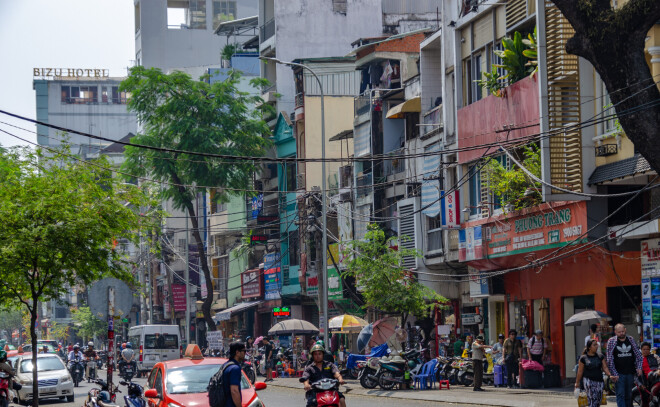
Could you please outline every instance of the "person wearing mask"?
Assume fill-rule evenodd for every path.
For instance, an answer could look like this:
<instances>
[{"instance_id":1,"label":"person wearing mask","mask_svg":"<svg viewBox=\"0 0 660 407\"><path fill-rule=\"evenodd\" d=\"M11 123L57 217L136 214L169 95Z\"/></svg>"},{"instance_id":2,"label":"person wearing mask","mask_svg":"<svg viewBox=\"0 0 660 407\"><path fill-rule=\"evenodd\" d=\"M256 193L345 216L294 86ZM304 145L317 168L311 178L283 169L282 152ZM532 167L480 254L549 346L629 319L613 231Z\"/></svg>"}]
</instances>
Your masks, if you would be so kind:
<instances>
[{"instance_id":1,"label":"person wearing mask","mask_svg":"<svg viewBox=\"0 0 660 407\"><path fill-rule=\"evenodd\" d=\"M522 342L517 337L517 332L514 328L509 331L509 337L503 342L503 359L505 363L507 371L507 384L509 388L518 387L517 382L519 371L519 363L522 358Z\"/></svg>"},{"instance_id":2,"label":"person wearing mask","mask_svg":"<svg viewBox=\"0 0 660 407\"><path fill-rule=\"evenodd\" d=\"M90 378L90 369L96 370L96 363L88 363L91 362L95 362L98 357L96 350L94 348L94 343L90 341L87 348L83 353L83 354L87 361L85 365L85 373L88 380L92 379Z\"/></svg>"},{"instance_id":3,"label":"person wearing mask","mask_svg":"<svg viewBox=\"0 0 660 407\"><path fill-rule=\"evenodd\" d=\"M492 352L493 362L496 364L502 364L502 356L503 346L504 340L505 338L503 334L499 334L498 336L498 340L492 347Z\"/></svg>"},{"instance_id":4,"label":"person wearing mask","mask_svg":"<svg viewBox=\"0 0 660 407\"><path fill-rule=\"evenodd\" d=\"M461 338L460 336L459 336L453 345L453 353L455 357L461 357L464 347L464 343Z\"/></svg>"},{"instance_id":5,"label":"person wearing mask","mask_svg":"<svg viewBox=\"0 0 660 407\"><path fill-rule=\"evenodd\" d=\"M317 343L311 348L310 352L312 356L313 363L309 364L304 370L300 381L304 383L304 390L306 391L307 407L311 407L316 406L316 396L312 389L311 384L324 378L337 379L341 385L345 383L336 365L325 360L325 350L323 346ZM345 399L342 393L339 392L340 407L346 407Z\"/></svg>"},{"instance_id":6,"label":"person wearing mask","mask_svg":"<svg viewBox=\"0 0 660 407\"><path fill-rule=\"evenodd\" d=\"M535 361L543 365L543 361L545 357L547 350L547 344L543 335L543 331L539 329L535 331L535 335L529 340L527 349L528 359Z\"/></svg>"},{"instance_id":7,"label":"person wearing mask","mask_svg":"<svg viewBox=\"0 0 660 407\"><path fill-rule=\"evenodd\" d=\"M264 353L266 373L266 377L265 382L271 381L273 380L272 376L273 362L273 347L268 336L264 336L262 340L264 349Z\"/></svg>"},{"instance_id":8,"label":"person wearing mask","mask_svg":"<svg viewBox=\"0 0 660 407\"><path fill-rule=\"evenodd\" d=\"M73 350L69 353L68 358L68 367L71 368L72 363L75 359L79 358L78 359L82 360L84 356L82 352L81 353L80 348L78 344L74 345Z\"/></svg>"},{"instance_id":9,"label":"person wearing mask","mask_svg":"<svg viewBox=\"0 0 660 407\"><path fill-rule=\"evenodd\" d=\"M625 326L619 322L614 329L616 335L609 339L607 345L607 361L615 386L616 398L618 407L632 407L632 391L635 375L642 376L643 357L637 345L632 337L627 335Z\"/></svg>"},{"instance_id":10,"label":"person wearing mask","mask_svg":"<svg viewBox=\"0 0 660 407\"><path fill-rule=\"evenodd\" d=\"M578 362L578 368L575 385L575 389L582 388L587 392L588 407L599 407L602 400L604 383L603 380L603 372L613 379L604 357L597 352L599 345L598 341L594 339L589 339L583 353Z\"/></svg>"},{"instance_id":11,"label":"person wearing mask","mask_svg":"<svg viewBox=\"0 0 660 407\"><path fill-rule=\"evenodd\" d=\"M492 347L484 344L484 338L482 335L478 335L472 345L472 355L474 375L474 386L473 391L483 391L485 390L481 387L483 378L483 373L484 365L483 367L484 354L485 350Z\"/></svg>"},{"instance_id":12,"label":"person wearing mask","mask_svg":"<svg viewBox=\"0 0 660 407\"><path fill-rule=\"evenodd\" d=\"M245 344L241 342L235 342L230 345L229 352L229 361L230 365L223 370L223 384L226 402L225 407L242 407L241 384L241 378L242 376L241 365L245 358L246 348Z\"/></svg>"}]
</instances>

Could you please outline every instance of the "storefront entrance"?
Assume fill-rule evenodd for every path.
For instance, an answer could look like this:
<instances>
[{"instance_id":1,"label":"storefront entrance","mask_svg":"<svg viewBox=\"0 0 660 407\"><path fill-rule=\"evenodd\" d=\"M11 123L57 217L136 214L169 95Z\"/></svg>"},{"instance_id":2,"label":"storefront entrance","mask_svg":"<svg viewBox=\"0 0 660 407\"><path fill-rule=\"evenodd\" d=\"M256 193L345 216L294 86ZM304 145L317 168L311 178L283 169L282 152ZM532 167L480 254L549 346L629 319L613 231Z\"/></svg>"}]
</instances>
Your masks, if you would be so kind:
<instances>
[{"instance_id":1,"label":"storefront entrance","mask_svg":"<svg viewBox=\"0 0 660 407\"><path fill-rule=\"evenodd\" d=\"M567 378L576 378L576 372L574 368L580 355L581 355L584 349L584 339L589 333L589 323L585 322L581 325L572 327L568 326L564 326L565 359L566 373ZM587 310L593 310L595 305L594 300L594 295L588 295L584 296L568 297L563 299L564 316L563 320L565 321L575 314Z\"/></svg>"}]
</instances>

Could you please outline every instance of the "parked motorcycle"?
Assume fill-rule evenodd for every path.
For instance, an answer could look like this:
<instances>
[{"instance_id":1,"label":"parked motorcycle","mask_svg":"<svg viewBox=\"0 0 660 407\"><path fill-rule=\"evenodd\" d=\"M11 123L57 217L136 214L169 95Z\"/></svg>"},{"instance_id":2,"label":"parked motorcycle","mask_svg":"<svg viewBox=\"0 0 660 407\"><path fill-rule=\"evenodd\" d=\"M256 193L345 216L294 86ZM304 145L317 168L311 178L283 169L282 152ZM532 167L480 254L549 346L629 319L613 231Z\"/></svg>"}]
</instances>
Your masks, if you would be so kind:
<instances>
[{"instance_id":1,"label":"parked motorcycle","mask_svg":"<svg viewBox=\"0 0 660 407\"><path fill-rule=\"evenodd\" d=\"M378 384L378 380L374 377L378 371L379 367L379 358L370 358L364 361L358 361L357 364L359 370L358 375L358 379L360 382L361 386L367 389L374 389Z\"/></svg>"},{"instance_id":2,"label":"parked motorcycle","mask_svg":"<svg viewBox=\"0 0 660 407\"><path fill-rule=\"evenodd\" d=\"M92 382L99 384L99 388L92 388L88 393L88 395L82 407L119 407L116 403L116 394L122 392L115 386L113 386L113 392L111 392L108 384L101 379L97 379Z\"/></svg>"},{"instance_id":3,"label":"parked motorcycle","mask_svg":"<svg viewBox=\"0 0 660 407\"><path fill-rule=\"evenodd\" d=\"M136 383L130 382L121 381L120 384L127 387L127 395L124 395L125 407L146 407L146 401L143 397L143 393L144 391L143 387Z\"/></svg>"},{"instance_id":4,"label":"parked motorcycle","mask_svg":"<svg viewBox=\"0 0 660 407\"><path fill-rule=\"evenodd\" d=\"M419 374L422 365L420 357L421 353L417 350L413 350L406 353L401 357L395 356L392 360L388 361L379 360L380 367L378 372L374 376L378 378L378 385L384 390L391 390L398 384L402 384L411 382L416 374Z\"/></svg>"},{"instance_id":5,"label":"parked motorcycle","mask_svg":"<svg viewBox=\"0 0 660 407\"><path fill-rule=\"evenodd\" d=\"M74 383L74 387L78 387L80 382L83 380L84 372L84 367L82 359L80 357L76 357L76 358L72 360L69 369L72 379Z\"/></svg>"},{"instance_id":6,"label":"parked motorcycle","mask_svg":"<svg viewBox=\"0 0 660 407\"><path fill-rule=\"evenodd\" d=\"M89 358L87 358L86 362L86 366L89 373L88 372L87 382L89 383L97 378L97 364L96 360Z\"/></svg>"},{"instance_id":7,"label":"parked motorcycle","mask_svg":"<svg viewBox=\"0 0 660 407\"><path fill-rule=\"evenodd\" d=\"M448 380L452 386L458 383L457 377L459 370L454 367L454 364L458 364L460 362L460 358L456 358L438 357L438 363L436 371L436 380Z\"/></svg>"},{"instance_id":8,"label":"parked motorcycle","mask_svg":"<svg viewBox=\"0 0 660 407\"><path fill-rule=\"evenodd\" d=\"M340 401L338 389L339 387L339 382L335 379L329 379L325 378L311 384L312 389L315 393L316 397L316 405L319 407L339 407Z\"/></svg>"},{"instance_id":9,"label":"parked motorcycle","mask_svg":"<svg viewBox=\"0 0 660 407\"><path fill-rule=\"evenodd\" d=\"M0 372L0 407L8 407L10 399L11 401L10 388L9 390L11 380L11 376L5 372Z\"/></svg>"}]
</instances>

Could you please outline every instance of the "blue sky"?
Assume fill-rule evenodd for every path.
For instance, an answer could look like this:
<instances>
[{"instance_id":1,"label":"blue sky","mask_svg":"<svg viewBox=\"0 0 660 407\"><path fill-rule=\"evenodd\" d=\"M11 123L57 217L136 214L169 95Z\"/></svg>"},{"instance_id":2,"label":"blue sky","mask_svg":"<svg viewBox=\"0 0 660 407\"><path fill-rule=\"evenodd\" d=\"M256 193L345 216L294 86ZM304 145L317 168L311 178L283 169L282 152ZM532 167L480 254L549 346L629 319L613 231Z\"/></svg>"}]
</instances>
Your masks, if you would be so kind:
<instances>
[{"instance_id":1,"label":"blue sky","mask_svg":"<svg viewBox=\"0 0 660 407\"><path fill-rule=\"evenodd\" d=\"M0 0L0 105L0 109L35 119L35 97L32 85L33 67L44 67L102 68L109 69L111 76L125 76L127 68L134 58L134 8L132 0ZM0 129L14 133L35 143L36 137L35 133L14 129L0 122ZM0 120L34 131L35 125L0 115ZM0 145L7 146L27 144L0 132Z\"/></svg>"}]
</instances>

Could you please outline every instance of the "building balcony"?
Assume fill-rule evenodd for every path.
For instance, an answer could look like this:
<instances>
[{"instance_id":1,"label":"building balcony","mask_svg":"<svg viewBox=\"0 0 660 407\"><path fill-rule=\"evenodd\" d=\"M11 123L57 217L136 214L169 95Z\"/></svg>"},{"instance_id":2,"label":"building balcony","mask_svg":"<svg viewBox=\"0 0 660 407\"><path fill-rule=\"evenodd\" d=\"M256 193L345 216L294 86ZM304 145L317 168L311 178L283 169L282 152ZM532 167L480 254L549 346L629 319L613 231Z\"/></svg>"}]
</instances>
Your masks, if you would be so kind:
<instances>
[{"instance_id":1,"label":"building balcony","mask_svg":"<svg viewBox=\"0 0 660 407\"><path fill-rule=\"evenodd\" d=\"M359 96L355 98L354 107L354 117L358 117L364 114L369 113L370 109L371 101L370 96L367 92L367 94Z\"/></svg>"},{"instance_id":2,"label":"building balcony","mask_svg":"<svg viewBox=\"0 0 660 407\"><path fill-rule=\"evenodd\" d=\"M261 95L264 100L265 103L275 103L277 100L277 88L276 83L272 83L268 86L266 86L262 88Z\"/></svg>"},{"instance_id":3,"label":"building balcony","mask_svg":"<svg viewBox=\"0 0 660 407\"><path fill-rule=\"evenodd\" d=\"M302 120L304 119L304 93L300 93L296 94L294 101L295 101L295 108L294 117L295 121Z\"/></svg>"},{"instance_id":4,"label":"building balcony","mask_svg":"<svg viewBox=\"0 0 660 407\"><path fill-rule=\"evenodd\" d=\"M422 120L421 139L426 139L442 131L444 127L442 109L442 105L440 105L423 114Z\"/></svg>"},{"instance_id":5,"label":"building balcony","mask_svg":"<svg viewBox=\"0 0 660 407\"><path fill-rule=\"evenodd\" d=\"M405 172L406 167L405 164L405 159L401 158L394 158L390 159L383 159L383 176L390 176ZM398 149L386 154L392 156L400 156L404 154L404 149Z\"/></svg>"},{"instance_id":6,"label":"building balcony","mask_svg":"<svg viewBox=\"0 0 660 407\"><path fill-rule=\"evenodd\" d=\"M486 151L486 148L473 148L478 146L491 144L506 139L510 141L528 137L539 132L539 88L536 77L527 77L503 89L504 97L497 97L492 95L457 110L458 136L458 148L464 150L459 152L459 163L464 164L481 158Z\"/></svg>"},{"instance_id":7,"label":"building balcony","mask_svg":"<svg viewBox=\"0 0 660 407\"><path fill-rule=\"evenodd\" d=\"M373 177L372 173L366 173L368 174L361 175L356 178L356 195L357 199L364 198L372 193Z\"/></svg>"},{"instance_id":8,"label":"building balcony","mask_svg":"<svg viewBox=\"0 0 660 407\"><path fill-rule=\"evenodd\" d=\"M275 19L273 18L260 27L260 39L262 43L269 39L270 38L274 35L275 35Z\"/></svg>"}]
</instances>

